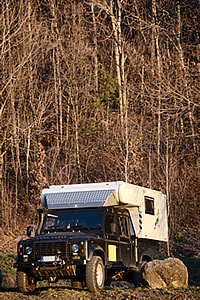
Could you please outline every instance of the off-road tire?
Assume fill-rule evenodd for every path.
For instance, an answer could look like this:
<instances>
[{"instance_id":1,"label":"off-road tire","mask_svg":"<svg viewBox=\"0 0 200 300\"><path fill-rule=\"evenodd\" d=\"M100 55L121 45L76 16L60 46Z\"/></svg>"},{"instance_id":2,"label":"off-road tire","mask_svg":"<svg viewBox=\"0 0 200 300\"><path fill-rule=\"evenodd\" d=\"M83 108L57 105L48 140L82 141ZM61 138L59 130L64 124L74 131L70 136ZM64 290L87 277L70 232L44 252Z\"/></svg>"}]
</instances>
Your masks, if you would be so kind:
<instances>
[{"instance_id":1,"label":"off-road tire","mask_svg":"<svg viewBox=\"0 0 200 300\"><path fill-rule=\"evenodd\" d=\"M141 261L138 267L139 269L139 275L138 280L139 278L138 285L138 286L141 285L147 287L147 284L143 278L143 274L145 266L148 262L147 260L142 260L144 261Z\"/></svg>"},{"instance_id":2,"label":"off-road tire","mask_svg":"<svg viewBox=\"0 0 200 300\"><path fill-rule=\"evenodd\" d=\"M27 293L32 292L35 290L36 286L36 285L33 279L28 277L28 276L25 272L19 271L17 271L16 282L17 280L17 288L19 292Z\"/></svg>"},{"instance_id":3,"label":"off-road tire","mask_svg":"<svg viewBox=\"0 0 200 300\"><path fill-rule=\"evenodd\" d=\"M93 256L91 260L87 263L86 268L86 284L90 292L96 293L104 288L105 276L105 268L102 260L101 257L97 256Z\"/></svg>"},{"instance_id":4,"label":"off-road tire","mask_svg":"<svg viewBox=\"0 0 200 300\"><path fill-rule=\"evenodd\" d=\"M145 261L140 261L142 262L138 265L138 269L140 273L142 273L144 269L144 268L148 261L144 260Z\"/></svg>"}]
</instances>

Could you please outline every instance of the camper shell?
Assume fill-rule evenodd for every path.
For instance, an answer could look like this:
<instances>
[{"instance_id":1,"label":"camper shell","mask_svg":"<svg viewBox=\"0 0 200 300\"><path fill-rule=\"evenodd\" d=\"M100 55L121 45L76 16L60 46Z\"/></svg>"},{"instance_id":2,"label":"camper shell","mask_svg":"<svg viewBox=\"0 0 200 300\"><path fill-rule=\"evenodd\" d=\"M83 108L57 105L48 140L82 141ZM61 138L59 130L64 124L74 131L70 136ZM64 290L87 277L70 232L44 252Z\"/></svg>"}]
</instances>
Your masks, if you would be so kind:
<instances>
[{"instance_id":1,"label":"camper shell","mask_svg":"<svg viewBox=\"0 0 200 300\"><path fill-rule=\"evenodd\" d=\"M39 210L39 223L34 237L30 236L30 229L26 230L30 239L18 242L18 255L16 263L17 271L17 284L20 291L33 291L37 281L45 279L55 281L62 278L71 279L72 286L79 281L82 287L87 286L90 291L95 292L102 289L105 282L118 279L133 280L135 272L140 269L144 262L161 257L160 249L167 249L168 237L167 207L166 196L161 192L120 181L116 182L64 185L53 185L43 190L41 196L41 201L43 208Z\"/></svg>"}]
</instances>

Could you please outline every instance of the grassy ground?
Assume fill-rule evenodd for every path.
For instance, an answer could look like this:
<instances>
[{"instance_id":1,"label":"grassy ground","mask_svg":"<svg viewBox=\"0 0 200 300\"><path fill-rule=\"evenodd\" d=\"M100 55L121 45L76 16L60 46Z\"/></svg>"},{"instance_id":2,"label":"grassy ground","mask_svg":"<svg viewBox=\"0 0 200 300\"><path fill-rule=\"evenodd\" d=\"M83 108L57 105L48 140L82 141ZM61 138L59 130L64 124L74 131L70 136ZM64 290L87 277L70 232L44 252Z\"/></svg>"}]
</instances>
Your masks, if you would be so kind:
<instances>
[{"instance_id":1,"label":"grassy ground","mask_svg":"<svg viewBox=\"0 0 200 300\"><path fill-rule=\"evenodd\" d=\"M15 280L16 276L16 271L13 267L16 255L14 254L0 254L0 267L2 271L3 279L2 289L0 292L0 299L33 299L31 300L47 299L51 300L56 299L77 299L84 300L89 299L93 300L110 299L122 300L129 299L195 299L200 299L200 260L192 258L182 258L183 261L188 268L189 276L189 289L170 289L164 290L158 289L152 290L142 287L136 288L132 288L128 285L114 285L106 288L101 292L97 294L91 294L86 290L72 289L69 285L64 285L64 281L58 283L58 285L45 283L38 284L35 292L31 294L23 294L18 292L16 288L16 284Z\"/></svg>"},{"instance_id":2,"label":"grassy ground","mask_svg":"<svg viewBox=\"0 0 200 300\"><path fill-rule=\"evenodd\" d=\"M15 287L16 275L16 271L13 267L14 261L15 263L16 254L0 254L0 268L2 273L3 279L2 286L5 287Z\"/></svg>"}]
</instances>

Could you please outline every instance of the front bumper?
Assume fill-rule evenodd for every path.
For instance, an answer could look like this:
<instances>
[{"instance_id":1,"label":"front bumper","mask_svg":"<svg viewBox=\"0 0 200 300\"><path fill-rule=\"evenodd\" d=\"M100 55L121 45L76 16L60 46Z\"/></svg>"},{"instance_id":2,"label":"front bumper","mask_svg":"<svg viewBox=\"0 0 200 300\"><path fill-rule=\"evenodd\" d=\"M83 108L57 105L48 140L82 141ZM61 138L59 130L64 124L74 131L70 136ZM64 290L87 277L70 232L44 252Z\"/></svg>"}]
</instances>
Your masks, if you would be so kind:
<instances>
[{"instance_id":1,"label":"front bumper","mask_svg":"<svg viewBox=\"0 0 200 300\"><path fill-rule=\"evenodd\" d=\"M48 259L41 259L37 260L37 261L26 258L24 259L21 258L17 260L14 264L14 267L17 268L26 267L24 268L39 267L43 267L43 266L47 267L52 266L52 267L59 266L81 265L86 265L86 259L84 255L84 257L76 256L78 257L66 258L56 258L56 259L52 261L48 261Z\"/></svg>"},{"instance_id":2,"label":"front bumper","mask_svg":"<svg viewBox=\"0 0 200 300\"><path fill-rule=\"evenodd\" d=\"M54 262L30 261L25 262L23 261L17 261L14 265L15 268L28 274L32 274L38 280L42 280L46 279L51 281L53 279L51 278L61 279L65 278L67 279L71 279L80 277L84 276L85 272L77 272L77 270L84 270L86 264L86 260L83 258L75 258L77 259L72 258L68 260L61 259Z\"/></svg>"}]
</instances>

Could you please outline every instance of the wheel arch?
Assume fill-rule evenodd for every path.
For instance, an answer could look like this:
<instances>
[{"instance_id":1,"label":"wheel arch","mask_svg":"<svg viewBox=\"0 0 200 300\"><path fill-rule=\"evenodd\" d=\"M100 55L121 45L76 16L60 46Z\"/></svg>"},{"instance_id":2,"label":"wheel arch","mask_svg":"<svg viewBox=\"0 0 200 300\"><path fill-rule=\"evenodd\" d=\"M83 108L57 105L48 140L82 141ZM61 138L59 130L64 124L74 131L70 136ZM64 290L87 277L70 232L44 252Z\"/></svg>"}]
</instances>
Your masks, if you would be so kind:
<instances>
[{"instance_id":1,"label":"wheel arch","mask_svg":"<svg viewBox=\"0 0 200 300\"><path fill-rule=\"evenodd\" d=\"M139 261L138 261L136 266L140 269L144 264L153 260L151 256L147 254L143 254L142 256L141 254Z\"/></svg>"},{"instance_id":2,"label":"wheel arch","mask_svg":"<svg viewBox=\"0 0 200 300\"><path fill-rule=\"evenodd\" d=\"M101 257L102 260L104 265L105 265L105 253L103 249L102 247L101 249L101 247L97 245L98 246L95 246L91 247L89 254L88 260L91 260L93 256L97 256Z\"/></svg>"},{"instance_id":3,"label":"wheel arch","mask_svg":"<svg viewBox=\"0 0 200 300\"><path fill-rule=\"evenodd\" d=\"M146 254L145 254L142 256L140 261L143 262L148 262L152 261L152 257L150 255Z\"/></svg>"}]
</instances>

